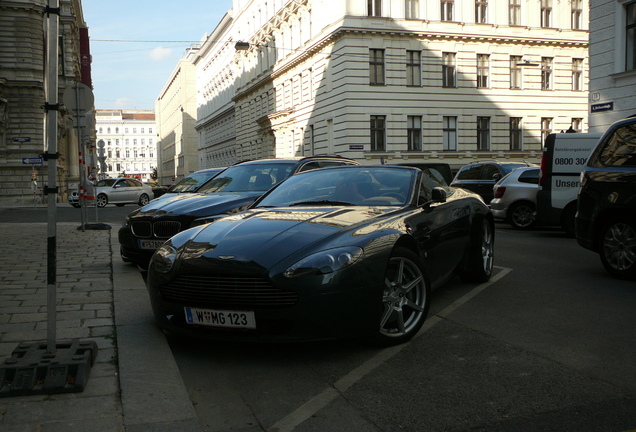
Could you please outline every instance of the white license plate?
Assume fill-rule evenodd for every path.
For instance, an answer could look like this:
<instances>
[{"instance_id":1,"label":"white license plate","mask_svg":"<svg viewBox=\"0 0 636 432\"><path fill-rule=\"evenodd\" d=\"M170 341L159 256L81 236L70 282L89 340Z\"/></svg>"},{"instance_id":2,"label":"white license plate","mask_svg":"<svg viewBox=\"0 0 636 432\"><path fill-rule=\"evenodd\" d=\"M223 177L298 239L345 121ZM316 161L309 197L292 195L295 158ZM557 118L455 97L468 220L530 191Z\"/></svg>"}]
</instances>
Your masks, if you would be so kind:
<instances>
[{"instance_id":1,"label":"white license plate","mask_svg":"<svg viewBox=\"0 0 636 432\"><path fill-rule=\"evenodd\" d=\"M158 240L138 240L140 250L141 249L155 250L157 249L163 245L164 241Z\"/></svg>"},{"instance_id":2,"label":"white license plate","mask_svg":"<svg viewBox=\"0 0 636 432\"><path fill-rule=\"evenodd\" d=\"M217 327L234 328L240 328L255 329L256 325L254 311L241 311L219 310L200 309L196 308L184 307L186 320L187 324L193 324Z\"/></svg>"}]
</instances>

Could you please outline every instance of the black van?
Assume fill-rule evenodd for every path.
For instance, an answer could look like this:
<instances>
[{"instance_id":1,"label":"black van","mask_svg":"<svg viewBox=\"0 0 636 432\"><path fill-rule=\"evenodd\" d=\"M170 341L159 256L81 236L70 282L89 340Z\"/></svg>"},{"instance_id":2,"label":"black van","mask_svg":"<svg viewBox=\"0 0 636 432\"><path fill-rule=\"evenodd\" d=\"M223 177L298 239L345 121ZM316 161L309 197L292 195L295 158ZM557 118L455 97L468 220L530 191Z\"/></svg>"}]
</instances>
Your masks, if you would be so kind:
<instances>
[{"instance_id":1,"label":"black van","mask_svg":"<svg viewBox=\"0 0 636 432\"><path fill-rule=\"evenodd\" d=\"M576 240L581 246L599 253L603 265L608 272L615 277L629 279L636 278L636 116L615 123L605 132L592 152L580 176L580 188L578 196L576 222Z\"/></svg>"}]
</instances>

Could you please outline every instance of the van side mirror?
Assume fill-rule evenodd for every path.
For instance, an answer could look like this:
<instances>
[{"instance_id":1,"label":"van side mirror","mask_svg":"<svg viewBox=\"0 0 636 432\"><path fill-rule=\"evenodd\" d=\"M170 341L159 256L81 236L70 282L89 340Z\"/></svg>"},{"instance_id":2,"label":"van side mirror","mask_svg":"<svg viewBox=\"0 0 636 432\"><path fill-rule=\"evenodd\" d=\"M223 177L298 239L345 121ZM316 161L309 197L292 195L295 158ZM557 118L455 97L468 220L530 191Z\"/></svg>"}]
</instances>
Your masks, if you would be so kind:
<instances>
[{"instance_id":1,"label":"van side mirror","mask_svg":"<svg viewBox=\"0 0 636 432\"><path fill-rule=\"evenodd\" d=\"M434 187L432 190L432 202L439 203L441 203L446 202L447 198L447 194L445 189L441 187Z\"/></svg>"}]
</instances>

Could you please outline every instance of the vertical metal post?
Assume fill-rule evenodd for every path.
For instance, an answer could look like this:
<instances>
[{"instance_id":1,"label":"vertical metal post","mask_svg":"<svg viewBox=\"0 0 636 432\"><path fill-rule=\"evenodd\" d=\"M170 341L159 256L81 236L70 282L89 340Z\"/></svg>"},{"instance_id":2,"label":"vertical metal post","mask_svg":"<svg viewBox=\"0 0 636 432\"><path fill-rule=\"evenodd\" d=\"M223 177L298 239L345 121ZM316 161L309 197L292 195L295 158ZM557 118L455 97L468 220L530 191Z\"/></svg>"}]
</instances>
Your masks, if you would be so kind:
<instances>
[{"instance_id":1,"label":"vertical metal post","mask_svg":"<svg viewBox=\"0 0 636 432\"><path fill-rule=\"evenodd\" d=\"M76 105L75 110L75 123L77 130L78 145L81 154L80 163L80 192L80 203L81 225L81 231L85 233L85 228L87 223L86 204L86 191L83 189L86 182L86 167L85 163L86 157L86 151L83 134L83 128L81 125L81 119L80 110L82 105L80 102L80 95L81 87L76 83L74 83Z\"/></svg>"},{"instance_id":2,"label":"vertical metal post","mask_svg":"<svg viewBox=\"0 0 636 432\"><path fill-rule=\"evenodd\" d=\"M56 255L57 185L56 179L57 175L57 157L58 97L58 46L59 24L59 0L49 0L47 11L47 55L45 65L45 91L46 103L45 146L48 162L48 183L47 187L48 209L47 238L47 351L53 353L56 349Z\"/></svg>"}]
</instances>

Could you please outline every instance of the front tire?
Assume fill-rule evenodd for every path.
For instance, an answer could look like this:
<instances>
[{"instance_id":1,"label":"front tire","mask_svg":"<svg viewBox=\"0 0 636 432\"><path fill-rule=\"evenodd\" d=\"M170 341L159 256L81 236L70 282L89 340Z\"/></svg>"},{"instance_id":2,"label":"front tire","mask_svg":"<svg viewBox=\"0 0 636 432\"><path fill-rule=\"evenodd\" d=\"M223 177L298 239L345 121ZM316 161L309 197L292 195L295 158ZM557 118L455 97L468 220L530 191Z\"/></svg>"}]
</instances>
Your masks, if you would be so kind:
<instances>
[{"instance_id":1,"label":"front tire","mask_svg":"<svg viewBox=\"0 0 636 432\"><path fill-rule=\"evenodd\" d=\"M508 210L509 214L509 221L512 227L516 229L523 230L531 229L534 224L534 206L530 203L524 202L520 202L512 205Z\"/></svg>"},{"instance_id":2,"label":"front tire","mask_svg":"<svg viewBox=\"0 0 636 432\"><path fill-rule=\"evenodd\" d=\"M104 194L99 194L97 197L97 206L101 208L105 207L108 203L108 197Z\"/></svg>"},{"instance_id":3,"label":"front tire","mask_svg":"<svg viewBox=\"0 0 636 432\"><path fill-rule=\"evenodd\" d=\"M146 194L142 194L139 199L139 202L138 202L140 206L144 206L148 204L150 200L148 195Z\"/></svg>"},{"instance_id":4,"label":"front tire","mask_svg":"<svg viewBox=\"0 0 636 432\"><path fill-rule=\"evenodd\" d=\"M600 250L599 250L601 261L608 273L615 277L623 279L631 279L636 277L636 224L624 218L617 218L606 225L601 233Z\"/></svg>"},{"instance_id":5,"label":"front tire","mask_svg":"<svg viewBox=\"0 0 636 432\"><path fill-rule=\"evenodd\" d=\"M414 336L421 328L426 318L429 307L430 287L418 255L406 248L398 247L393 253L388 263L385 275L385 286L382 298L382 309L380 317L379 331L374 339L375 343L384 346L396 345L405 342Z\"/></svg>"},{"instance_id":6,"label":"front tire","mask_svg":"<svg viewBox=\"0 0 636 432\"><path fill-rule=\"evenodd\" d=\"M468 250L466 258L465 269L460 275L461 279L466 282L476 282L480 283L487 282L492 275L494 263L494 229L492 223L487 219L483 219L479 228L475 233Z\"/></svg>"}]
</instances>

